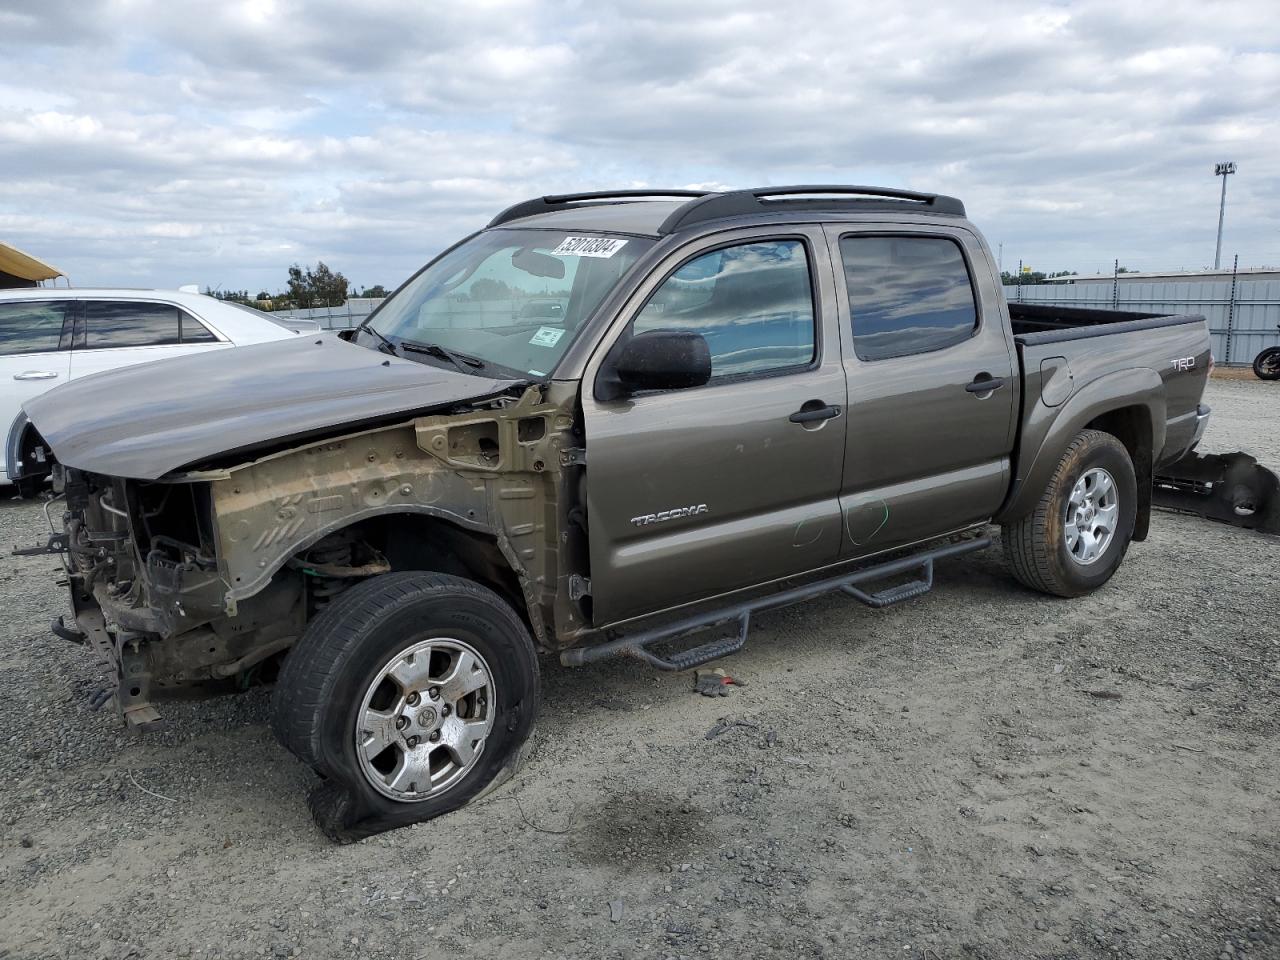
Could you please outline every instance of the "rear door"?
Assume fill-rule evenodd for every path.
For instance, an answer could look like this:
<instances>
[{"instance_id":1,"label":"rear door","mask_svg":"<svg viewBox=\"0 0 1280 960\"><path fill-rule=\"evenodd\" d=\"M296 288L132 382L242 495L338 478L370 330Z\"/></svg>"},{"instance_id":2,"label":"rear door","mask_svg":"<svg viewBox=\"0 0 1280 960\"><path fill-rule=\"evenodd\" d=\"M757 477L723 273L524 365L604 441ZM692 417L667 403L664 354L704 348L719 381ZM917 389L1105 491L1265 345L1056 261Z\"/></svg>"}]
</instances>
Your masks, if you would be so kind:
<instances>
[{"instance_id":1,"label":"rear door","mask_svg":"<svg viewBox=\"0 0 1280 960\"><path fill-rule=\"evenodd\" d=\"M0 442L6 442L5 450L11 457L15 454L12 448L18 440L14 428L21 414L21 403L68 381L74 302L62 300L23 300L0 301ZM6 457L0 457L0 477L7 476Z\"/></svg>"},{"instance_id":2,"label":"rear door","mask_svg":"<svg viewBox=\"0 0 1280 960\"><path fill-rule=\"evenodd\" d=\"M588 518L594 622L599 626L834 563L840 544L839 488L844 448L845 385L833 306L832 275L820 227L737 231L706 239L672 253L643 283L586 371L582 399L586 425ZM604 356L631 334L658 329L694 330L706 337L712 354L712 381L705 386L599 401L592 387ZM830 417L792 422L792 414L828 408Z\"/></svg>"},{"instance_id":3,"label":"rear door","mask_svg":"<svg viewBox=\"0 0 1280 960\"><path fill-rule=\"evenodd\" d=\"M74 378L119 367L228 346L198 320L176 305L155 301L102 300L84 302L81 319L77 326L69 373Z\"/></svg>"},{"instance_id":4,"label":"rear door","mask_svg":"<svg viewBox=\"0 0 1280 960\"><path fill-rule=\"evenodd\" d=\"M970 231L953 227L852 225L827 228L836 269L849 397L845 461L841 494L845 533L840 555L848 559L940 535L993 516L1007 492L1017 410L1016 360L999 306L999 292L986 250Z\"/></svg>"}]
</instances>

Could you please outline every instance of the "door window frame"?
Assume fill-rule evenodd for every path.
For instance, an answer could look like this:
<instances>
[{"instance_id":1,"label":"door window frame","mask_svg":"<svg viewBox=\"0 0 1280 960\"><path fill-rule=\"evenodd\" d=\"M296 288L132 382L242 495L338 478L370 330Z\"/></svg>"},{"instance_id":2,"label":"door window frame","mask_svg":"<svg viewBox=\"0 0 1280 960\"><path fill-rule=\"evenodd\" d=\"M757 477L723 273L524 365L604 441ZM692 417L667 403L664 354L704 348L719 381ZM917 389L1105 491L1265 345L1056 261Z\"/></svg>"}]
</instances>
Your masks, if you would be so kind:
<instances>
[{"instance_id":1,"label":"door window frame","mask_svg":"<svg viewBox=\"0 0 1280 960\"><path fill-rule=\"evenodd\" d=\"M932 224L916 226L908 224L887 225L880 223L868 224L866 229L857 229L855 225L836 223L828 225L829 250L836 285L840 330L849 338L847 355L859 363L873 364L924 356L960 347L975 340L985 332L987 318L975 268L974 258L969 248L970 242L975 242L972 234L960 229L951 230ZM967 272L975 316L975 322L968 336L961 340L929 350L876 358L866 358L859 353L853 324L854 318L840 243L847 238L945 239L958 247Z\"/></svg>"},{"instance_id":2,"label":"door window frame","mask_svg":"<svg viewBox=\"0 0 1280 960\"><path fill-rule=\"evenodd\" d=\"M764 371L733 374L711 379L705 385L667 390L647 390L628 395L624 400L629 401L654 395L712 388L805 373L818 369L823 363L825 347L824 325L825 319L818 260L820 244L813 235L796 229L797 225L780 224L778 229L753 228L747 231L705 236L675 249L663 259L631 293L599 347L588 362L587 374L592 384L593 402L617 402L601 399L600 392L602 376L607 375L611 362L627 341L634 322L653 297L677 271L700 257L723 249L760 243L791 241L799 242L804 250L808 269L813 329L813 355L807 364L782 367Z\"/></svg>"},{"instance_id":3,"label":"door window frame","mask_svg":"<svg viewBox=\"0 0 1280 960\"><path fill-rule=\"evenodd\" d=\"M182 305L173 301L164 300L97 297L74 301L77 305L75 331L72 337L72 350L77 351L103 351L171 348L176 347L211 345L229 342L222 334ZM87 346L87 334L89 307L96 304L153 305L172 308L178 311L178 322L179 338L177 343L116 344ZM196 322L202 330L213 338L188 342L183 333L186 319Z\"/></svg>"}]
</instances>

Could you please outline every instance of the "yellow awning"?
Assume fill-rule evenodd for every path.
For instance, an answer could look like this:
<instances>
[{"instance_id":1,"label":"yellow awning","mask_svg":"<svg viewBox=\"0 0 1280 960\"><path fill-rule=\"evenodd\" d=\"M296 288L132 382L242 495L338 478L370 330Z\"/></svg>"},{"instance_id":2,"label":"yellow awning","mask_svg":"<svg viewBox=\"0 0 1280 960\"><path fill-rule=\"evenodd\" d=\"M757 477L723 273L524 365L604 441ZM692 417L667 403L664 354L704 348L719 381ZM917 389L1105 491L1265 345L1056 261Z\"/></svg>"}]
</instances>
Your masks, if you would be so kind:
<instances>
[{"instance_id":1,"label":"yellow awning","mask_svg":"<svg viewBox=\"0 0 1280 960\"><path fill-rule=\"evenodd\" d=\"M63 275L62 271L0 241L0 271L25 280L38 281L53 279Z\"/></svg>"}]
</instances>

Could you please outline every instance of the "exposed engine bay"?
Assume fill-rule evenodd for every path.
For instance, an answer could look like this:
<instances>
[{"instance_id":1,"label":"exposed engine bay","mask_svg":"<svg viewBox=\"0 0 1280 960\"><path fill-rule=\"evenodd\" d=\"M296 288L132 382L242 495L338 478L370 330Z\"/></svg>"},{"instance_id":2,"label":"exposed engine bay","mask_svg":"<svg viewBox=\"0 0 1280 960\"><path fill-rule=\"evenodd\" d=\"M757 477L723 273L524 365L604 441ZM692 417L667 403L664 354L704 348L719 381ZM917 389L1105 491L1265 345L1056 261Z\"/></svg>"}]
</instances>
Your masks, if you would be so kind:
<instances>
[{"instance_id":1,"label":"exposed engine bay","mask_svg":"<svg viewBox=\"0 0 1280 960\"><path fill-rule=\"evenodd\" d=\"M119 682L109 694L130 726L148 727L161 721L153 701L175 693L241 686L272 678L276 663L314 617L343 590L366 577L391 571L419 569L463 573L496 589L526 614L533 634L545 649L564 644L590 624L583 613L590 598L569 598L569 578L586 572L585 529L562 541L557 535L557 511L583 498L581 471L573 470L573 418L557 405L542 401L543 387L530 387L520 396L491 399L476 409L455 411L281 450L238 465L207 464L153 481L104 476L58 465L53 482L58 497L45 507L54 531L48 549L63 554L75 623L54 623L59 636L90 645ZM575 556L573 569L563 569L561 557ZM51 512L62 505L61 525Z\"/></svg>"}]
</instances>

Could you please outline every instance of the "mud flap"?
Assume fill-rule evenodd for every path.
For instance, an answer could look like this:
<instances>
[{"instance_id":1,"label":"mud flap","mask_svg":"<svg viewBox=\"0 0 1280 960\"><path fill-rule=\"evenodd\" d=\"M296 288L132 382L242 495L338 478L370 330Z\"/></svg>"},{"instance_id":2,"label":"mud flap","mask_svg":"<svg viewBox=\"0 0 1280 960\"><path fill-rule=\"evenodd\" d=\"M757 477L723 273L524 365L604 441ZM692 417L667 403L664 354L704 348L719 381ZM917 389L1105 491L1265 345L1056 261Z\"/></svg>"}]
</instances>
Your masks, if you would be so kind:
<instances>
[{"instance_id":1,"label":"mud flap","mask_svg":"<svg viewBox=\"0 0 1280 960\"><path fill-rule=\"evenodd\" d=\"M1196 514L1249 529L1280 534L1280 480L1275 473L1259 465L1256 458L1242 452L1226 454L1189 454L1172 463L1157 468L1154 484L1154 502L1157 506Z\"/></svg>"}]
</instances>

